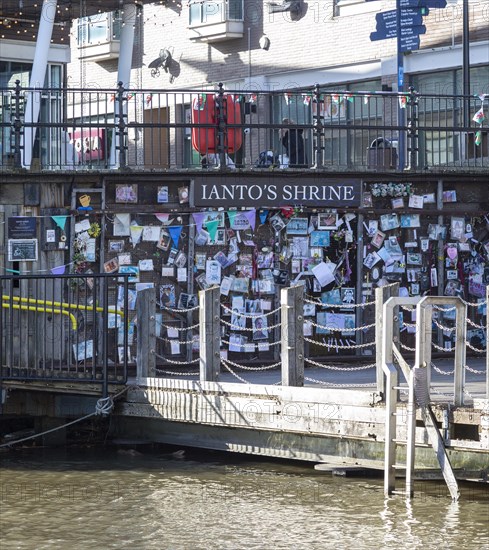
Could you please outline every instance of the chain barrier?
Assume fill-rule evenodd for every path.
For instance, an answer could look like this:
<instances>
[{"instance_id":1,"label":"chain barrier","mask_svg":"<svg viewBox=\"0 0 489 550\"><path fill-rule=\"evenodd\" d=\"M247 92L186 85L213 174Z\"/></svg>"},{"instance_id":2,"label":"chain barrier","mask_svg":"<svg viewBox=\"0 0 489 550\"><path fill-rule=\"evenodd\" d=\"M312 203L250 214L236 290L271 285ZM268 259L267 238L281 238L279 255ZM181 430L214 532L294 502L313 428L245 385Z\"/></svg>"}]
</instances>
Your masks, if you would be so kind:
<instances>
[{"instance_id":1,"label":"chain barrier","mask_svg":"<svg viewBox=\"0 0 489 550\"><path fill-rule=\"evenodd\" d=\"M260 343L263 342L264 345L271 346L276 346L281 344L281 341L272 342L264 341L258 341L255 343L259 346ZM221 343L228 345L234 345L236 344L232 343L229 341L221 338Z\"/></svg>"},{"instance_id":2,"label":"chain barrier","mask_svg":"<svg viewBox=\"0 0 489 550\"><path fill-rule=\"evenodd\" d=\"M323 381L308 377L303 378L307 381L322 385L326 385L330 387L345 388L369 387L376 386L376 382L367 383L351 384L341 384L331 383L324 381Z\"/></svg>"},{"instance_id":3,"label":"chain barrier","mask_svg":"<svg viewBox=\"0 0 489 550\"><path fill-rule=\"evenodd\" d=\"M249 382L240 376L231 369L226 363L227 361L223 359L222 362L223 366L234 376L243 383L248 384L249 384Z\"/></svg>"},{"instance_id":4,"label":"chain barrier","mask_svg":"<svg viewBox=\"0 0 489 550\"><path fill-rule=\"evenodd\" d=\"M326 369L336 371L352 372L364 370L368 370L376 367L376 363L358 367L339 367L331 365L327 365L320 363L308 358L304 358L305 361L315 366Z\"/></svg>"},{"instance_id":5,"label":"chain barrier","mask_svg":"<svg viewBox=\"0 0 489 550\"><path fill-rule=\"evenodd\" d=\"M225 361L236 368L239 368L248 371L260 371L271 370L281 366L281 362L278 362L271 365L260 367L250 367L240 364L234 362L228 359L223 359L223 361Z\"/></svg>"},{"instance_id":6,"label":"chain barrier","mask_svg":"<svg viewBox=\"0 0 489 550\"><path fill-rule=\"evenodd\" d=\"M474 351L478 353L486 353L486 350L484 349L480 349L475 347L471 345L469 341L466 340L465 343L467 347Z\"/></svg>"},{"instance_id":7,"label":"chain barrier","mask_svg":"<svg viewBox=\"0 0 489 550\"><path fill-rule=\"evenodd\" d=\"M166 325L162 323L158 323L161 327L172 330L181 331L191 330L195 329L199 327L199 323L186 327L178 327Z\"/></svg>"},{"instance_id":8,"label":"chain barrier","mask_svg":"<svg viewBox=\"0 0 489 550\"><path fill-rule=\"evenodd\" d=\"M162 304L158 302L158 304L160 308L173 313L186 313L195 311L199 309L198 305L191 308L174 308L163 305Z\"/></svg>"},{"instance_id":9,"label":"chain barrier","mask_svg":"<svg viewBox=\"0 0 489 550\"><path fill-rule=\"evenodd\" d=\"M313 299L313 297L308 296L303 300L307 303L317 305L322 307L339 308L349 308L347 309L361 308L376 304L376 301L365 302L361 304L342 304L326 303Z\"/></svg>"},{"instance_id":10,"label":"chain barrier","mask_svg":"<svg viewBox=\"0 0 489 550\"><path fill-rule=\"evenodd\" d=\"M432 362L431 361L431 366L434 370L440 374L444 375L449 376L455 373L455 369L452 370L447 372L445 371L444 371L438 367Z\"/></svg>"},{"instance_id":11,"label":"chain barrier","mask_svg":"<svg viewBox=\"0 0 489 550\"><path fill-rule=\"evenodd\" d=\"M276 309L266 313L255 313L247 314L233 311L232 309L228 307L223 304L221 304L221 308L222 307L224 311L231 313L233 315L247 319L254 319L258 317L265 317L270 316L277 313L278 312L280 312L281 308L276 308Z\"/></svg>"},{"instance_id":12,"label":"chain barrier","mask_svg":"<svg viewBox=\"0 0 489 550\"><path fill-rule=\"evenodd\" d=\"M487 305L487 300L480 302L474 303L465 301L465 300L460 297L459 296L460 300L464 303L464 305L471 307L477 307L485 305Z\"/></svg>"},{"instance_id":13,"label":"chain barrier","mask_svg":"<svg viewBox=\"0 0 489 550\"><path fill-rule=\"evenodd\" d=\"M433 309L443 312L447 312L456 311L456 307L455 306L450 308L444 307L446 306L442 306L432 305Z\"/></svg>"},{"instance_id":14,"label":"chain barrier","mask_svg":"<svg viewBox=\"0 0 489 550\"><path fill-rule=\"evenodd\" d=\"M375 342L371 342L362 344L352 344L347 346L338 344L330 344L322 342L317 341L306 337L304 337L304 341L306 341L315 345L318 345L323 347L339 349L344 349L363 348L375 346L376 344Z\"/></svg>"},{"instance_id":15,"label":"chain barrier","mask_svg":"<svg viewBox=\"0 0 489 550\"><path fill-rule=\"evenodd\" d=\"M437 320L433 318L433 323L440 329L447 332L452 332L456 330L456 327L447 327L443 325L440 324Z\"/></svg>"},{"instance_id":16,"label":"chain barrier","mask_svg":"<svg viewBox=\"0 0 489 550\"><path fill-rule=\"evenodd\" d=\"M235 330L242 331L256 331L254 330L256 329L252 328L241 327L237 325L233 325L233 324L223 319L221 319L222 324L223 324ZM282 326L281 322L277 323L277 324L268 326L262 330L268 330L269 331Z\"/></svg>"},{"instance_id":17,"label":"chain barrier","mask_svg":"<svg viewBox=\"0 0 489 550\"><path fill-rule=\"evenodd\" d=\"M193 344L194 342L194 340L181 340L171 339L164 337L157 336L156 338L161 341L169 343L177 342L180 344L185 344L183 345L189 344Z\"/></svg>"},{"instance_id":18,"label":"chain barrier","mask_svg":"<svg viewBox=\"0 0 489 550\"><path fill-rule=\"evenodd\" d=\"M471 319L467 318L466 320L466 324L468 324L476 328L483 329L484 329L487 327L483 325L479 325L472 321Z\"/></svg>"},{"instance_id":19,"label":"chain barrier","mask_svg":"<svg viewBox=\"0 0 489 550\"><path fill-rule=\"evenodd\" d=\"M324 325L319 324L312 321L310 321L311 325L317 328L325 329L331 331L351 332L355 332L365 330L372 328L376 326L376 322L369 325L364 325L360 327L350 328L342 328Z\"/></svg>"},{"instance_id":20,"label":"chain barrier","mask_svg":"<svg viewBox=\"0 0 489 550\"><path fill-rule=\"evenodd\" d=\"M465 365L465 368L466 370L475 374L479 374L483 375L487 373L486 372L481 370L474 369L470 367L467 365Z\"/></svg>"},{"instance_id":21,"label":"chain barrier","mask_svg":"<svg viewBox=\"0 0 489 550\"><path fill-rule=\"evenodd\" d=\"M199 372L176 372L164 370L160 368L156 368L156 372L175 376L194 376L199 375Z\"/></svg>"},{"instance_id":22,"label":"chain barrier","mask_svg":"<svg viewBox=\"0 0 489 550\"><path fill-rule=\"evenodd\" d=\"M448 352L455 351L455 346L451 347L452 346L447 347L443 347L439 346L433 342L432 343L432 347L442 352Z\"/></svg>"},{"instance_id":23,"label":"chain barrier","mask_svg":"<svg viewBox=\"0 0 489 550\"><path fill-rule=\"evenodd\" d=\"M197 363L200 361L200 357L193 360L187 361L180 361L172 360L167 357L162 356L156 353L155 354L156 357L171 364L180 365L187 365Z\"/></svg>"},{"instance_id":24,"label":"chain barrier","mask_svg":"<svg viewBox=\"0 0 489 550\"><path fill-rule=\"evenodd\" d=\"M413 348L409 347L401 342L399 342L401 348L406 350L409 351L416 351L416 348Z\"/></svg>"}]
</instances>

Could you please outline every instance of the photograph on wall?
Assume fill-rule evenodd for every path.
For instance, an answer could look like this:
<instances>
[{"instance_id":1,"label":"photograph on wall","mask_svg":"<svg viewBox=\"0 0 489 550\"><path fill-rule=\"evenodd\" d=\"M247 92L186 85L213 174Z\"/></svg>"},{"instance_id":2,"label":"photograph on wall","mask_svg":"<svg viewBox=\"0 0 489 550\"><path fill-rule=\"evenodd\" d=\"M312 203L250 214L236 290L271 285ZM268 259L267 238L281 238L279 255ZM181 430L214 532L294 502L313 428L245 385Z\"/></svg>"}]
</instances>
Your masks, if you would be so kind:
<instances>
[{"instance_id":1,"label":"photograph on wall","mask_svg":"<svg viewBox=\"0 0 489 550\"><path fill-rule=\"evenodd\" d=\"M158 186L157 197L157 203L160 204L164 203L168 203L168 186Z\"/></svg>"},{"instance_id":2,"label":"photograph on wall","mask_svg":"<svg viewBox=\"0 0 489 550\"><path fill-rule=\"evenodd\" d=\"M221 264L216 260L212 259L206 261L206 277L207 281L210 286L216 285L220 285L221 279Z\"/></svg>"},{"instance_id":3,"label":"photograph on wall","mask_svg":"<svg viewBox=\"0 0 489 550\"><path fill-rule=\"evenodd\" d=\"M184 293L183 292L179 295L178 306L177 304L178 309L190 309L194 308L198 306L198 299L196 294L192 294Z\"/></svg>"},{"instance_id":4,"label":"photograph on wall","mask_svg":"<svg viewBox=\"0 0 489 550\"><path fill-rule=\"evenodd\" d=\"M268 338L267 322L267 318L264 316L260 316L253 319L253 340L263 340Z\"/></svg>"},{"instance_id":5,"label":"photograph on wall","mask_svg":"<svg viewBox=\"0 0 489 550\"><path fill-rule=\"evenodd\" d=\"M155 245L160 249L166 251L169 249L171 242L171 237L168 231L164 229L161 229L160 232L157 244Z\"/></svg>"},{"instance_id":6,"label":"photograph on wall","mask_svg":"<svg viewBox=\"0 0 489 550\"><path fill-rule=\"evenodd\" d=\"M312 231L310 235L310 247L326 247L330 246L330 231L321 231Z\"/></svg>"},{"instance_id":7,"label":"photograph on wall","mask_svg":"<svg viewBox=\"0 0 489 550\"><path fill-rule=\"evenodd\" d=\"M338 215L335 213L318 213L318 221L317 230L333 230L337 229L339 221L338 220Z\"/></svg>"},{"instance_id":8,"label":"photograph on wall","mask_svg":"<svg viewBox=\"0 0 489 550\"><path fill-rule=\"evenodd\" d=\"M123 203L136 204L138 199L137 188L138 190L137 184L117 184L115 192L115 203Z\"/></svg>"},{"instance_id":9,"label":"photograph on wall","mask_svg":"<svg viewBox=\"0 0 489 550\"><path fill-rule=\"evenodd\" d=\"M308 218L301 218L293 218L288 221L286 228L286 233L290 235L307 235L308 231L308 224L309 226Z\"/></svg>"}]
</instances>

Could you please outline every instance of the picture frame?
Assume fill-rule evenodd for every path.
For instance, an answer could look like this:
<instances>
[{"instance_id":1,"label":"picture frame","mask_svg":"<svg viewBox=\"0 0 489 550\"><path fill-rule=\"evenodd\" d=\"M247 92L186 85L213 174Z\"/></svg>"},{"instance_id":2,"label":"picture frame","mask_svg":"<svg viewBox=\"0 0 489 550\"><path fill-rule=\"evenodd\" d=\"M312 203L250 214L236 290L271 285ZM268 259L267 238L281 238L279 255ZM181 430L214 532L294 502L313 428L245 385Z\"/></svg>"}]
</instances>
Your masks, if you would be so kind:
<instances>
[{"instance_id":1,"label":"picture frame","mask_svg":"<svg viewBox=\"0 0 489 550\"><path fill-rule=\"evenodd\" d=\"M115 203L132 204L137 204L138 200L138 188L137 184L116 184L115 189Z\"/></svg>"},{"instance_id":2,"label":"picture frame","mask_svg":"<svg viewBox=\"0 0 489 550\"><path fill-rule=\"evenodd\" d=\"M169 191L168 186L158 186L157 191L157 203L159 204L168 203L169 201Z\"/></svg>"},{"instance_id":3,"label":"picture frame","mask_svg":"<svg viewBox=\"0 0 489 550\"><path fill-rule=\"evenodd\" d=\"M171 237L168 231L164 229L161 229L159 239L156 245L156 247L162 250L166 251L169 249L171 242Z\"/></svg>"},{"instance_id":4,"label":"picture frame","mask_svg":"<svg viewBox=\"0 0 489 550\"><path fill-rule=\"evenodd\" d=\"M406 257L406 263L412 265L422 265L422 255L421 253L411 252L407 252Z\"/></svg>"},{"instance_id":5,"label":"picture frame","mask_svg":"<svg viewBox=\"0 0 489 550\"><path fill-rule=\"evenodd\" d=\"M400 227L400 225L399 218L397 214L383 214L385 215L381 215L380 220L381 231L387 231L395 229L399 227Z\"/></svg>"},{"instance_id":6,"label":"picture frame","mask_svg":"<svg viewBox=\"0 0 489 550\"><path fill-rule=\"evenodd\" d=\"M213 212L205 212L205 215L202 224L205 227L207 223L218 220L218 228L222 228L225 227L225 212L217 212L211 211Z\"/></svg>"},{"instance_id":7,"label":"picture frame","mask_svg":"<svg viewBox=\"0 0 489 550\"><path fill-rule=\"evenodd\" d=\"M204 253L196 253L195 256L195 266L197 270L205 270L206 261L208 256Z\"/></svg>"},{"instance_id":8,"label":"picture frame","mask_svg":"<svg viewBox=\"0 0 489 550\"><path fill-rule=\"evenodd\" d=\"M288 223L286 227L286 233L290 235L307 235L308 231L309 222L308 218L297 217L295 218L291 218Z\"/></svg>"},{"instance_id":9,"label":"picture frame","mask_svg":"<svg viewBox=\"0 0 489 550\"><path fill-rule=\"evenodd\" d=\"M386 235L385 233L379 230L378 230L373 237L371 241L371 244L379 250L382 246L385 239Z\"/></svg>"},{"instance_id":10,"label":"picture frame","mask_svg":"<svg viewBox=\"0 0 489 550\"><path fill-rule=\"evenodd\" d=\"M317 230L336 230L338 227L339 219L337 213L326 212L324 213L318 213L318 219Z\"/></svg>"},{"instance_id":11,"label":"picture frame","mask_svg":"<svg viewBox=\"0 0 489 550\"><path fill-rule=\"evenodd\" d=\"M404 198L400 197L396 198L394 198L391 200L391 204L393 209L400 209L404 208Z\"/></svg>"},{"instance_id":12,"label":"picture frame","mask_svg":"<svg viewBox=\"0 0 489 550\"><path fill-rule=\"evenodd\" d=\"M285 221L281 215L279 213L274 214L269 220L270 223L276 233L280 232L286 226Z\"/></svg>"},{"instance_id":13,"label":"picture frame","mask_svg":"<svg viewBox=\"0 0 489 550\"><path fill-rule=\"evenodd\" d=\"M109 240L108 247L108 252L120 253L124 250L124 246L125 244L124 240Z\"/></svg>"},{"instance_id":14,"label":"picture frame","mask_svg":"<svg viewBox=\"0 0 489 550\"><path fill-rule=\"evenodd\" d=\"M310 247L326 247L330 246L330 231L322 231L316 230L318 231L312 231L310 235Z\"/></svg>"}]
</instances>

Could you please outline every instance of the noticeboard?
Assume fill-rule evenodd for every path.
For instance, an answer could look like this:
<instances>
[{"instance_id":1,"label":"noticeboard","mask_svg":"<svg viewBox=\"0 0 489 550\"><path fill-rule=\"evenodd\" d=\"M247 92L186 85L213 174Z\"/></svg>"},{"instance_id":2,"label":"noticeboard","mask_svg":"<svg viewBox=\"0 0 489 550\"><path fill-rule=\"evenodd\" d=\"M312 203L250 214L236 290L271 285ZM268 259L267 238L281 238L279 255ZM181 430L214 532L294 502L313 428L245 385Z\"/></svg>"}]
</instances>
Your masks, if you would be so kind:
<instances>
[{"instance_id":1,"label":"noticeboard","mask_svg":"<svg viewBox=\"0 0 489 550\"><path fill-rule=\"evenodd\" d=\"M37 261L38 257L38 239L8 239L8 261L12 262L25 261Z\"/></svg>"},{"instance_id":2,"label":"noticeboard","mask_svg":"<svg viewBox=\"0 0 489 550\"><path fill-rule=\"evenodd\" d=\"M36 237L37 227L37 221L35 217L8 217L8 239L32 239Z\"/></svg>"}]
</instances>

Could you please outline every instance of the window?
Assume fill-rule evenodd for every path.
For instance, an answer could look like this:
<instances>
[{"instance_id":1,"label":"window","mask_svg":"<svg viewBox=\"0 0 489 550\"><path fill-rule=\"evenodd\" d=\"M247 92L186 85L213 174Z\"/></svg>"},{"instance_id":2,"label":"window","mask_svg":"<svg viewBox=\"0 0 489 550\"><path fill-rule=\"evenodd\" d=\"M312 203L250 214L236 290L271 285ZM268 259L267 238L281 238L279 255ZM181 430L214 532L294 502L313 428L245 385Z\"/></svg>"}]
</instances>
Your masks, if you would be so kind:
<instances>
[{"instance_id":1,"label":"window","mask_svg":"<svg viewBox=\"0 0 489 550\"><path fill-rule=\"evenodd\" d=\"M189 23L191 27L216 23L227 21L243 21L244 4L243 0L214 0L210 1L200 0L191 0L189 8Z\"/></svg>"},{"instance_id":2,"label":"window","mask_svg":"<svg viewBox=\"0 0 489 550\"><path fill-rule=\"evenodd\" d=\"M122 26L120 13L117 11L113 12L99 14L95 16L83 17L78 20L78 27L77 42L79 47L83 47L95 45L121 39L120 38L121 25Z\"/></svg>"},{"instance_id":3,"label":"window","mask_svg":"<svg viewBox=\"0 0 489 550\"><path fill-rule=\"evenodd\" d=\"M375 11L378 11L379 7L377 6L377 2L373 2L366 0L336 0L334 5L335 7L335 16L348 16Z\"/></svg>"}]
</instances>

